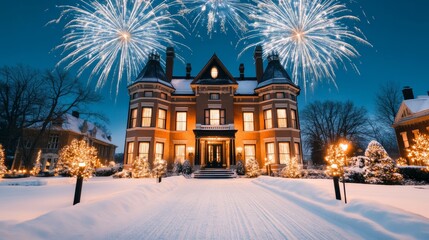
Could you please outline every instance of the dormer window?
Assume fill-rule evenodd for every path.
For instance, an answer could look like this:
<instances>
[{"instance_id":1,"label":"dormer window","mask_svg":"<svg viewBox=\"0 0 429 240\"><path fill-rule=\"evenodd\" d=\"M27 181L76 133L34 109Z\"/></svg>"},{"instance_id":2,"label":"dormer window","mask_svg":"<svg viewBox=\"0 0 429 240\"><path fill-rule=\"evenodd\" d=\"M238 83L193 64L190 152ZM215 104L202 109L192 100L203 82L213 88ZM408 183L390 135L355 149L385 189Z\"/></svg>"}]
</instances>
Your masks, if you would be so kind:
<instances>
[{"instance_id":1,"label":"dormer window","mask_svg":"<svg viewBox=\"0 0 429 240\"><path fill-rule=\"evenodd\" d=\"M215 79L218 77L218 69L216 67L212 67L211 70L210 74L211 72L211 76L214 80Z\"/></svg>"}]
</instances>

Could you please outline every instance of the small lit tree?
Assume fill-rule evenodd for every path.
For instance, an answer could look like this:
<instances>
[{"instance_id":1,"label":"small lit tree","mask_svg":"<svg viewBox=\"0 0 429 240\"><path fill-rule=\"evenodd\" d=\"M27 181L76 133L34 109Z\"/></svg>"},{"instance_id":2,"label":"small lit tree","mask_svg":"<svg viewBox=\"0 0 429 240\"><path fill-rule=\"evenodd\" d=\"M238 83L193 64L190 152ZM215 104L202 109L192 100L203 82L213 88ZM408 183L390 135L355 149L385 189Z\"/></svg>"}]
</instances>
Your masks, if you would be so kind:
<instances>
[{"instance_id":1,"label":"small lit tree","mask_svg":"<svg viewBox=\"0 0 429 240\"><path fill-rule=\"evenodd\" d=\"M87 178L92 176L99 162L97 156L97 151L95 147L89 146L85 140L79 140L74 139L70 144L61 149L59 156L59 161L58 163L61 170L67 170L71 176L81 176Z\"/></svg>"},{"instance_id":2,"label":"small lit tree","mask_svg":"<svg viewBox=\"0 0 429 240\"><path fill-rule=\"evenodd\" d=\"M139 157L133 161L132 166L132 177L135 178L147 178L151 176L150 164L147 158Z\"/></svg>"},{"instance_id":3,"label":"small lit tree","mask_svg":"<svg viewBox=\"0 0 429 240\"><path fill-rule=\"evenodd\" d=\"M398 173L398 169L393 159L390 158L382 145L376 141L372 140L369 144L365 152L365 155L368 159L365 166L363 175L366 183L381 184L395 184L400 183L402 179L402 175Z\"/></svg>"},{"instance_id":4,"label":"small lit tree","mask_svg":"<svg viewBox=\"0 0 429 240\"><path fill-rule=\"evenodd\" d=\"M167 170L167 162L165 160L158 158L156 158L154 162L154 166L152 172L153 172L153 176L157 178L160 178L166 174Z\"/></svg>"},{"instance_id":5,"label":"small lit tree","mask_svg":"<svg viewBox=\"0 0 429 240\"><path fill-rule=\"evenodd\" d=\"M42 151L40 148L37 154L36 160L36 164L35 162L34 166L31 172L32 172L33 175L36 176L38 175L41 169L41 164L40 162Z\"/></svg>"},{"instance_id":6,"label":"small lit tree","mask_svg":"<svg viewBox=\"0 0 429 240\"><path fill-rule=\"evenodd\" d=\"M2 177L7 171L7 169L4 162L5 162L5 152L2 145L0 143L0 177Z\"/></svg>"},{"instance_id":7,"label":"small lit tree","mask_svg":"<svg viewBox=\"0 0 429 240\"><path fill-rule=\"evenodd\" d=\"M345 154L342 148L338 145L330 145L327 150L327 153L325 157L325 161L327 162L327 167L326 174L332 177L338 177L343 176L344 172L345 160Z\"/></svg>"},{"instance_id":8,"label":"small lit tree","mask_svg":"<svg viewBox=\"0 0 429 240\"><path fill-rule=\"evenodd\" d=\"M414 143L411 147L407 149L408 155L413 164L425 166L429 166L429 136L424 134L418 133L416 137L413 141Z\"/></svg>"},{"instance_id":9,"label":"small lit tree","mask_svg":"<svg viewBox=\"0 0 429 240\"><path fill-rule=\"evenodd\" d=\"M247 160L245 165L246 169L246 176L249 177L258 177L260 174L260 170L259 165L256 159L251 158Z\"/></svg>"},{"instance_id":10,"label":"small lit tree","mask_svg":"<svg viewBox=\"0 0 429 240\"><path fill-rule=\"evenodd\" d=\"M292 157L294 158L287 158L286 161L286 167L283 168L281 172L281 176L283 177L290 178L300 178L301 176L301 167L298 163L298 161L296 157Z\"/></svg>"}]
</instances>

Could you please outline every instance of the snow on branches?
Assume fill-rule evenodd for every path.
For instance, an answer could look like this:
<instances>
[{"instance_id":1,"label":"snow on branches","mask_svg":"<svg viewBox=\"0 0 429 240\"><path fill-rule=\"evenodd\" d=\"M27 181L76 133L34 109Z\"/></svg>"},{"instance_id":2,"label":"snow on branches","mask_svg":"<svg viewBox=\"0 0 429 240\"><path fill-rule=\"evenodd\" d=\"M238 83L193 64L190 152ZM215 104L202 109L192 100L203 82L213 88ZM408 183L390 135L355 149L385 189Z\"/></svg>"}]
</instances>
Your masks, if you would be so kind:
<instances>
[{"instance_id":1,"label":"snow on branches","mask_svg":"<svg viewBox=\"0 0 429 240\"><path fill-rule=\"evenodd\" d=\"M246 171L246 176L249 177L258 177L260 174L260 170L258 162L255 159L251 158L248 160L246 160L246 165L245 163Z\"/></svg>"},{"instance_id":2,"label":"snow on branches","mask_svg":"<svg viewBox=\"0 0 429 240\"><path fill-rule=\"evenodd\" d=\"M5 162L5 152L3 147L0 143L0 177L2 177L7 171L7 169L4 162Z\"/></svg>"},{"instance_id":3,"label":"snow on branches","mask_svg":"<svg viewBox=\"0 0 429 240\"><path fill-rule=\"evenodd\" d=\"M298 163L298 161L296 157L292 157L294 158L287 158L286 161L286 167L283 168L281 172L281 176L283 177L290 178L299 178L302 176L301 171L301 167Z\"/></svg>"},{"instance_id":4,"label":"snow on branches","mask_svg":"<svg viewBox=\"0 0 429 240\"><path fill-rule=\"evenodd\" d=\"M132 171L131 169L133 179L134 178L147 178L151 177L150 163L149 163L148 159L140 156L138 158L133 161L132 166Z\"/></svg>"},{"instance_id":5,"label":"snow on branches","mask_svg":"<svg viewBox=\"0 0 429 240\"><path fill-rule=\"evenodd\" d=\"M427 166L427 170L429 170L429 136L424 134L418 133L416 137L413 141L414 141L414 144L407 149L408 155L408 156L413 164L418 165Z\"/></svg>"},{"instance_id":6,"label":"snow on branches","mask_svg":"<svg viewBox=\"0 0 429 240\"><path fill-rule=\"evenodd\" d=\"M156 158L153 164L154 164L154 166L152 172L154 177L158 178L164 176L167 172L167 163L166 161L162 159Z\"/></svg>"},{"instance_id":7,"label":"snow on branches","mask_svg":"<svg viewBox=\"0 0 429 240\"><path fill-rule=\"evenodd\" d=\"M327 167L326 174L333 177L338 177L343 176L344 172L344 168L346 159L345 151L341 148L339 144L335 144L328 146L326 157L325 155L325 160L327 163Z\"/></svg>"},{"instance_id":8,"label":"snow on branches","mask_svg":"<svg viewBox=\"0 0 429 240\"><path fill-rule=\"evenodd\" d=\"M91 177L99 163L97 156L97 151L95 147L89 146L85 140L79 140L74 139L70 144L61 149L59 156L59 167L61 170L69 172L71 176L81 176L85 178Z\"/></svg>"}]
</instances>

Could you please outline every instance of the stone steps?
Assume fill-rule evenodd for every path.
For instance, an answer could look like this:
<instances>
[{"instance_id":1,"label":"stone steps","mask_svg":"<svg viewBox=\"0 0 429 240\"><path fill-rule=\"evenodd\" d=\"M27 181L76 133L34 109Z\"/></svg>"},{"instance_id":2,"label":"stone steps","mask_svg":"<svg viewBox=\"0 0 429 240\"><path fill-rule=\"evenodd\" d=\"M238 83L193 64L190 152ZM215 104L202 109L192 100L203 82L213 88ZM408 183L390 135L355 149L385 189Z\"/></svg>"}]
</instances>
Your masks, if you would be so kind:
<instances>
[{"instance_id":1,"label":"stone steps","mask_svg":"<svg viewBox=\"0 0 429 240\"><path fill-rule=\"evenodd\" d=\"M236 178L237 176L235 172L231 170L227 169L207 169L203 170L199 170L193 173L192 176L193 178L200 179L223 179Z\"/></svg>"}]
</instances>

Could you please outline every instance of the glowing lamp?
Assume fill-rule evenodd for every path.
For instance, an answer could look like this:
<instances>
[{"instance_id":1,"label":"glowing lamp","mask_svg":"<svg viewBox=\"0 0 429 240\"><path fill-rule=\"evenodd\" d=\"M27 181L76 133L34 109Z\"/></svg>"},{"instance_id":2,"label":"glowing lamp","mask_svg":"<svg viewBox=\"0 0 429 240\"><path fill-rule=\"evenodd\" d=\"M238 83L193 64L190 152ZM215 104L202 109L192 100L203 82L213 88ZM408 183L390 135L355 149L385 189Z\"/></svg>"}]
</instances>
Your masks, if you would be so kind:
<instances>
[{"instance_id":1,"label":"glowing lamp","mask_svg":"<svg viewBox=\"0 0 429 240\"><path fill-rule=\"evenodd\" d=\"M241 154L243 149L242 147L237 147L236 150L238 154Z\"/></svg>"},{"instance_id":2,"label":"glowing lamp","mask_svg":"<svg viewBox=\"0 0 429 240\"><path fill-rule=\"evenodd\" d=\"M218 77L218 69L216 67L212 67L211 70L210 74L211 72L211 76L214 80L215 79Z\"/></svg>"}]
</instances>

